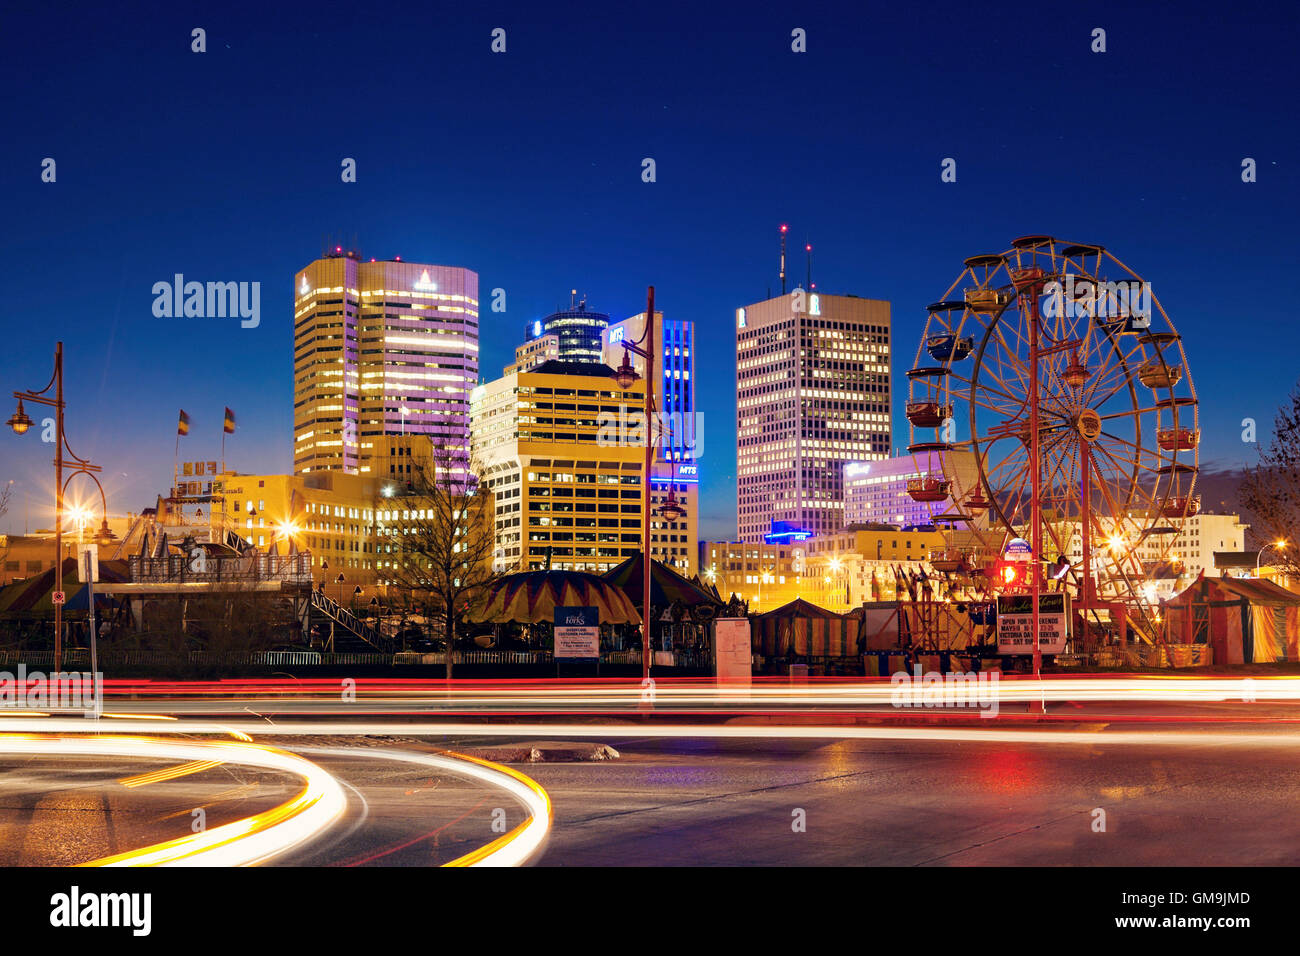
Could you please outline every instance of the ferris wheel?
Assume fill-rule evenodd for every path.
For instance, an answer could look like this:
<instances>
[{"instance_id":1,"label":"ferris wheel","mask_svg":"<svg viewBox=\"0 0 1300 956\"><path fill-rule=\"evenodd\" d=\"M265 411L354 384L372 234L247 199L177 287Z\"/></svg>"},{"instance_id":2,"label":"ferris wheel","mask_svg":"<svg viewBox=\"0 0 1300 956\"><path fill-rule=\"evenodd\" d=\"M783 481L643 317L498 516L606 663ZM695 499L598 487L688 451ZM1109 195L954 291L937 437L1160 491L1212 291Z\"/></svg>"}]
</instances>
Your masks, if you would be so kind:
<instances>
[{"instance_id":1,"label":"ferris wheel","mask_svg":"<svg viewBox=\"0 0 1300 956\"><path fill-rule=\"evenodd\" d=\"M1101 246L1066 242L1049 236L1025 236L1001 253L971 256L939 302L929 305L926 326L909 379L910 450L918 477L908 482L908 495L942 509L932 520L947 523L987 556L998 553L1007 537L1039 537L1039 561L1063 556L1062 571L1085 607L1090 599L1123 601L1149 616L1149 578L1174 559L1171 551L1182 521L1200 510L1195 490L1199 439L1198 405L1181 338L1148 283ZM1072 542L1083 555L1081 563L1070 559Z\"/></svg>"}]
</instances>

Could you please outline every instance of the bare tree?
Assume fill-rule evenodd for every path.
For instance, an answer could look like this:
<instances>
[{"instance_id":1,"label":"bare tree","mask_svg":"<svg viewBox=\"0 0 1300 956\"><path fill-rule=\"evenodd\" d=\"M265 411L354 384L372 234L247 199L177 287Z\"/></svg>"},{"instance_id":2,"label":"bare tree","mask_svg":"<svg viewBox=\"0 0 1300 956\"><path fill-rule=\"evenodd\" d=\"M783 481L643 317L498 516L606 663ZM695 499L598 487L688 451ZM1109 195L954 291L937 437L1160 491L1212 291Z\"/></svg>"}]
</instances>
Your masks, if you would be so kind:
<instances>
[{"instance_id":1,"label":"bare tree","mask_svg":"<svg viewBox=\"0 0 1300 956\"><path fill-rule=\"evenodd\" d=\"M1270 564L1279 568L1286 577L1293 580L1300 576L1300 452L1300 385L1290 393L1287 403L1280 407L1274 420L1274 435L1269 445L1259 451L1260 463L1246 472L1240 486L1240 504L1252 517L1251 534L1260 547L1270 542L1284 541L1287 547L1270 549Z\"/></svg>"},{"instance_id":2,"label":"bare tree","mask_svg":"<svg viewBox=\"0 0 1300 956\"><path fill-rule=\"evenodd\" d=\"M3 519L7 512L10 504L12 494L13 482L11 479L0 490L0 519ZM0 538L3 538L3 545L0 549L0 561L3 561L7 556L9 549L9 534L2 534Z\"/></svg>"},{"instance_id":3,"label":"bare tree","mask_svg":"<svg viewBox=\"0 0 1300 956\"><path fill-rule=\"evenodd\" d=\"M495 512L492 495L470 472L464 456L453 449L436 447L432 461L412 463L413 473L397 486L389 505L399 515L387 527L387 544L392 546L391 566L381 571L398 589L422 598L444 617L446 645L446 677L452 678L456 622L471 600L501 575L493 568Z\"/></svg>"}]
</instances>

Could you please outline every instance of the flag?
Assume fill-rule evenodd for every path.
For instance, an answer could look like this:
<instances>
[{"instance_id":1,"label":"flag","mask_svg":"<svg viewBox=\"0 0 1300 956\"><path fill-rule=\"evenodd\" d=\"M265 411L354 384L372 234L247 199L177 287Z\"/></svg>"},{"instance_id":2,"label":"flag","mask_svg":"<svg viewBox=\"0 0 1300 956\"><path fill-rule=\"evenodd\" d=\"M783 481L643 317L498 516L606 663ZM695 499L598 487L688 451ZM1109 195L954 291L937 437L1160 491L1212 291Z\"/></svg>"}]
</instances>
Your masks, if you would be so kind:
<instances>
[{"instance_id":1,"label":"flag","mask_svg":"<svg viewBox=\"0 0 1300 956\"><path fill-rule=\"evenodd\" d=\"M225 410L223 428L224 433L229 434L234 433L235 429L235 416L232 410L227 406Z\"/></svg>"},{"instance_id":2,"label":"flag","mask_svg":"<svg viewBox=\"0 0 1300 956\"><path fill-rule=\"evenodd\" d=\"M180 410L177 433L178 435L183 436L188 434L190 422L190 418L183 410Z\"/></svg>"}]
</instances>

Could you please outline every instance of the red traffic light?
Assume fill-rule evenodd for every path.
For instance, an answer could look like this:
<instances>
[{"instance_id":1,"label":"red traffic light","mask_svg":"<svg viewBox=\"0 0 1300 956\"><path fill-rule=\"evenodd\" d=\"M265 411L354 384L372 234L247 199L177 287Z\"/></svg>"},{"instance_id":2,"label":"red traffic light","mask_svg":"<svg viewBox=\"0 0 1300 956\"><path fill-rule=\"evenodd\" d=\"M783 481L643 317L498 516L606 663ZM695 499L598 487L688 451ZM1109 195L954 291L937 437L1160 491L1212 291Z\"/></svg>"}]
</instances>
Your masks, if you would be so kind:
<instances>
[{"instance_id":1,"label":"red traffic light","mask_svg":"<svg viewBox=\"0 0 1300 956\"><path fill-rule=\"evenodd\" d=\"M988 573L996 587L1003 588L1018 588L1027 586L1029 562L1001 561L989 568Z\"/></svg>"}]
</instances>

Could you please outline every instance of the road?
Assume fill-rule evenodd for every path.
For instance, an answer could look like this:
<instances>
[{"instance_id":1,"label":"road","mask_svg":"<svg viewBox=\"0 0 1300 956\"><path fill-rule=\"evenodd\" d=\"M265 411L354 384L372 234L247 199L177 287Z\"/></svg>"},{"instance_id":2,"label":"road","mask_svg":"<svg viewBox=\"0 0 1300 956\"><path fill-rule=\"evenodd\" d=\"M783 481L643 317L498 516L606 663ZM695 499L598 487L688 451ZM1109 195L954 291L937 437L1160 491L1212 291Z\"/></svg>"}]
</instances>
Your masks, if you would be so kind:
<instances>
[{"instance_id":1,"label":"road","mask_svg":"<svg viewBox=\"0 0 1300 956\"><path fill-rule=\"evenodd\" d=\"M748 865L888 865L892 866L1293 865L1300 861L1298 753L1300 737L1290 726L1237 728L1161 724L1141 728L1081 725L1065 735L1049 728L1000 731L934 729L857 729L858 739L795 739L774 728L747 728L768 738L716 738L717 728L700 728L698 736L648 736L636 727L597 730L621 755L616 761L517 764L551 796L553 819L548 839L529 862L543 866ZM163 760L10 756L0 762L0 863L42 865L83 862L187 834L195 807L204 807L209 828L261 812L291 797L302 784L283 772L224 764L132 787L122 783L176 763ZM268 862L279 865L439 866L487 844L527 819L523 804L495 784L452 769L392 760L394 752L417 755L444 748L460 752L532 741L515 731L486 727L477 732L391 740L325 739L306 734L277 737L270 742L301 755L341 785L348 803L337 819Z\"/></svg>"}]
</instances>

